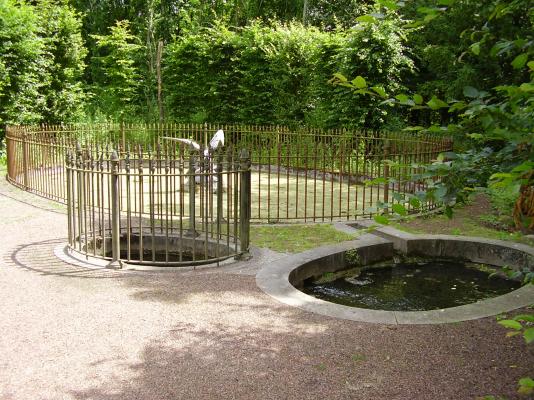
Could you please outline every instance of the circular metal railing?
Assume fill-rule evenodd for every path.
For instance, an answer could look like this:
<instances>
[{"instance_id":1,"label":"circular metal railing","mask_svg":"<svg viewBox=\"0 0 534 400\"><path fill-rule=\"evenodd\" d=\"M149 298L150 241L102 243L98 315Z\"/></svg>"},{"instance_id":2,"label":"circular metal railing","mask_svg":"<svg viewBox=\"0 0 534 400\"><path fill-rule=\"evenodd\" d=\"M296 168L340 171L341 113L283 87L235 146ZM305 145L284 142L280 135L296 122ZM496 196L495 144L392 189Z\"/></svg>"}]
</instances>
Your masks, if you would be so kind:
<instances>
[{"instance_id":1,"label":"circular metal railing","mask_svg":"<svg viewBox=\"0 0 534 400\"><path fill-rule=\"evenodd\" d=\"M146 154L150 146L152 152L163 146L167 138L187 138L197 142L206 148L211 137L219 128L225 132L226 148L249 150L251 158L251 220L258 223L295 222L316 222L353 219L372 216L379 204L403 203L410 212L412 207L406 200L407 196L426 189L426 182L414 177L422 166L435 160L441 152L452 150L452 141L446 137L410 133L370 132L341 129L325 131L310 129L293 129L277 126L263 126L179 124L130 125L126 124L90 124L76 125L7 126L6 133L8 164L8 180L19 187L63 203L67 202L65 161L67 152L74 149L76 143L105 150L109 153L114 148L122 160L128 149L143 148ZM433 209L437 204L424 203L425 209Z\"/></svg>"},{"instance_id":2,"label":"circular metal railing","mask_svg":"<svg viewBox=\"0 0 534 400\"><path fill-rule=\"evenodd\" d=\"M75 151L68 151L65 164L66 182L66 199L68 214L68 241L70 250L89 256L107 259L112 262L123 261L133 264L146 264L160 266L194 265L218 262L230 257L246 257L249 245L250 205L250 158L246 149L237 152L232 149L209 151L189 151L173 142L168 142L154 149L138 146L135 152L127 149L123 152L91 145L77 146Z\"/></svg>"}]
</instances>

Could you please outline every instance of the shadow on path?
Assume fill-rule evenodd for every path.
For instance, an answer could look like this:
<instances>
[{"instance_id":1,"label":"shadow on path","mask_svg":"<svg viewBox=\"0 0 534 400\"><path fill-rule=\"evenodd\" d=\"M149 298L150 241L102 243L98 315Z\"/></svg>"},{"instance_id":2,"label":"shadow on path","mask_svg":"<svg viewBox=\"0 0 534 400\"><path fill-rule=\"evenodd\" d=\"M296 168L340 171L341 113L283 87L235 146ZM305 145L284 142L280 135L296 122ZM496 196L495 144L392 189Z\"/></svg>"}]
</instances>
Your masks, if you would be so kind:
<instances>
[{"instance_id":1,"label":"shadow on path","mask_svg":"<svg viewBox=\"0 0 534 400\"><path fill-rule=\"evenodd\" d=\"M54 247L65 243L67 239L51 239L17 246L12 252L4 255L4 262L9 265L13 265L20 268L43 275L55 275L64 277L85 278L98 279L121 278L126 277L124 273L116 271L103 269L91 269L77 266L61 261L54 253Z\"/></svg>"},{"instance_id":2,"label":"shadow on path","mask_svg":"<svg viewBox=\"0 0 534 400\"><path fill-rule=\"evenodd\" d=\"M48 212L57 213L55 214L67 215L67 210L63 211L43 206L40 206L35 204L28 201L21 200L20 198L8 195L8 194L0 192L0 196L4 197L8 199L25 205L30 207ZM47 199L47 198L31 192L32 196L38 196L38 198L47 200L52 202L54 200ZM21 190L22 192L22 189L18 189L16 190ZM56 204L60 204L62 203L58 203Z\"/></svg>"}]
</instances>

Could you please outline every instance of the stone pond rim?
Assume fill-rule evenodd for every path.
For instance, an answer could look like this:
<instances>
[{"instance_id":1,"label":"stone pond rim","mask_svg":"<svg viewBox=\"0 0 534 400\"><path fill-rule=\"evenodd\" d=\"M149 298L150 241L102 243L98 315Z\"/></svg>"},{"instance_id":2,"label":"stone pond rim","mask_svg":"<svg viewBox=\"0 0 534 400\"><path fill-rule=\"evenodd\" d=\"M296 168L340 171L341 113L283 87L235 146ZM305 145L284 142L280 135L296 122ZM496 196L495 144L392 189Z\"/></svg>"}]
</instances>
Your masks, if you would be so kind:
<instances>
[{"instance_id":1,"label":"stone pond rim","mask_svg":"<svg viewBox=\"0 0 534 400\"><path fill-rule=\"evenodd\" d=\"M477 263L491 264L499 267L506 266L513 268L534 267L534 248L526 245L476 237L441 235L416 235L402 232L390 227L384 226L375 229L372 234L365 234L356 240L335 245L322 247L288 257L263 266L256 276L256 282L263 291L283 303L311 312L331 317L370 323L399 324L435 324L465 321L492 316L534 304L534 285L528 284L516 290L500 296L460 306L436 310L420 311L395 311L375 310L345 306L321 300L303 293L296 288L308 277L328 272L334 272L343 268L346 252L350 250L356 251L363 265L390 258L398 252L411 256L462 258ZM362 221L357 224L345 226L350 229L372 225L372 221Z\"/></svg>"}]
</instances>

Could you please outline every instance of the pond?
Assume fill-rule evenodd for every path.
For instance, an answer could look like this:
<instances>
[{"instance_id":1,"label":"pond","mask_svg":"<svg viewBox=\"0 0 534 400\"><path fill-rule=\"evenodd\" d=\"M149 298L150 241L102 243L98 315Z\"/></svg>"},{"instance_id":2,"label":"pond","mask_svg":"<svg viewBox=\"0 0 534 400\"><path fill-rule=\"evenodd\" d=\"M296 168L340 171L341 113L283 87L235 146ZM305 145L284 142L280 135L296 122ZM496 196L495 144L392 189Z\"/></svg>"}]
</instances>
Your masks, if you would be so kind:
<instances>
[{"instance_id":1,"label":"pond","mask_svg":"<svg viewBox=\"0 0 534 400\"><path fill-rule=\"evenodd\" d=\"M418 311L440 309L468 304L507 293L519 288L521 283L496 275L492 275L492 270L478 264L449 259L422 259L417 261L389 262L365 269L358 274L347 275L324 283L324 279L316 281L305 280L302 291L319 299L348 306L378 310L401 311Z\"/></svg>"}]
</instances>

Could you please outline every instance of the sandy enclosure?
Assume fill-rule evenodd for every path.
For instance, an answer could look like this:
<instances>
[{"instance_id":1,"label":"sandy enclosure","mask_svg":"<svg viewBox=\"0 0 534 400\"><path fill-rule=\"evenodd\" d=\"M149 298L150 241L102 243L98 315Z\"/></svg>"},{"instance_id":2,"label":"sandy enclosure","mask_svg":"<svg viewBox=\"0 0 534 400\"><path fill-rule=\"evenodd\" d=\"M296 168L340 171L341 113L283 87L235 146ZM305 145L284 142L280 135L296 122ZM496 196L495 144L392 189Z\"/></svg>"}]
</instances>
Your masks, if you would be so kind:
<instances>
[{"instance_id":1,"label":"sandy enclosure","mask_svg":"<svg viewBox=\"0 0 534 400\"><path fill-rule=\"evenodd\" d=\"M282 172L281 173L253 170L251 174L251 217L254 222L303 221L324 221L350 219L371 213L378 202L385 202L383 185L367 185L339 178L330 174L304 175ZM138 174L128 177L121 175L120 185L121 208L125 213L128 207L132 213L142 210L146 214L162 215L168 213L176 217L189 215L190 194L188 180L185 176L157 174L152 177L148 174L143 175L142 182ZM28 174L29 185L36 192L47 196L51 193L59 199L66 197L66 174L63 168L37 168ZM109 203L109 173L99 174L95 172L91 175L80 176L85 182L85 192L79 192L86 200L85 206L90 208ZM209 178L206 183L195 185L195 213L199 216L206 214L216 217L217 213L217 204L219 196L216 179ZM232 217L236 212L235 207L240 195L239 174L223 172L223 190L221 196L223 218ZM390 201L393 191L389 189Z\"/></svg>"},{"instance_id":2,"label":"sandy enclosure","mask_svg":"<svg viewBox=\"0 0 534 400\"><path fill-rule=\"evenodd\" d=\"M258 222L276 222L282 220L301 220L318 221L354 217L365 213L379 201L384 201L384 187L350 184L323 177L315 179L296 175L269 175L263 172L253 171L251 175L251 212L252 220ZM187 179L182 177L157 177L152 181L148 176L144 176L141 183L137 175L129 179L123 176L120 186L122 206L123 211L128 208L128 197L130 210L142 209L144 213L184 215L189 215L190 202L193 200ZM220 209L224 218L231 217L235 214L240 195L239 177L223 174L222 194L217 192L217 181L208 179L207 183L195 184L195 213L200 216L206 214L215 217L217 213L217 203L221 201ZM108 189L104 187L103 196L107 196Z\"/></svg>"}]
</instances>

